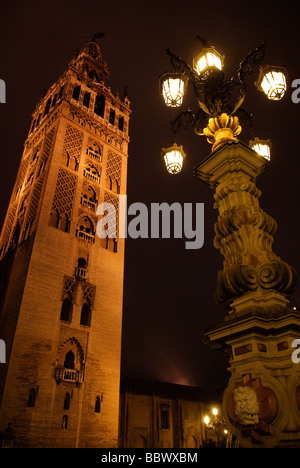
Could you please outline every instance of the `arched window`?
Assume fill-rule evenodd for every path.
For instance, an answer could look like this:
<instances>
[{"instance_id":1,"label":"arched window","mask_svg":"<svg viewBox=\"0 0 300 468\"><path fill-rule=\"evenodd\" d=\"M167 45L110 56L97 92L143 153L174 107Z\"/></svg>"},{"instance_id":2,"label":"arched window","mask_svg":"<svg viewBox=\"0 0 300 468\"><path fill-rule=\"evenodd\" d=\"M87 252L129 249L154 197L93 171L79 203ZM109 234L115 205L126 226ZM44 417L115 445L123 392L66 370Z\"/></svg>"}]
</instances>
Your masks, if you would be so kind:
<instances>
[{"instance_id":1,"label":"arched window","mask_svg":"<svg viewBox=\"0 0 300 468\"><path fill-rule=\"evenodd\" d=\"M28 402L27 406L30 407L35 407L36 395L36 390L33 388L32 387L29 393Z\"/></svg>"},{"instance_id":2,"label":"arched window","mask_svg":"<svg viewBox=\"0 0 300 468\"><path fill-rule=\"evenodd\" d=\"M89 107L91 94L89 92L85 92L83 98L83 106L87 107L87 108Z\"/></svg>"},{"instance_id":3,"label":"arched window","mask_svg":"<svg viewBox=\"0 0 300 468\"><path fill-rule=\"evenodd\" d=\"M45 107L43 117L47 115L49 111L51 103L51 101L52 97L50 96L47 101Z\"/></svg>"},{"instance_id":4,"label":"arched window","mask_svg":"<svg viewBox=\"0 0 300 468\"><path fill-rule=\"evenodd\" d=\"M134 448L146 448L146 440L143 436L139 435L141 436L138 436L135 440L134 444Z\"/></svg>"},{"instance_id":5,"label":"arched window","mask_svg":"<svg viewBox=\"0 0 300 468\"><path fill-rule=\"evenodd\" d=\"M88 186L84 186L83 189L81 199L81 204L88 207L94 211L96 211L97 201L97 196L95 191L92 187Z\"/></svg>"},{"instance_id":6,"label":"arched window","mask_svg":"<svg viewBox=\"0 0 300 468\"><path fill-rule=\"evenodd\" d=\"M124 118L123 116L119 116L118 125L118 129L123 132L124 130Z\"/></svg>"},{"instance_id":7,"label":"arched window","mask_svg":"<svg viewBox=\"0 0 300 468\"><path fill-rule=\"evenodd\" d=\"M96 114L103 118L104 117L105 105L105 97L102 95L97 95L95 101L95 105L94 110L95 114Z\"/></svg>"},{"instance_id":8,"label":"arched window","mask_svg":"<svg viewBox=\"0 0 300 468\"><path fill-rule=\"evenodd\" d=\"M80 85L75 85L73 89L73 91L72 98L78 101L79 99L81 87Z\"/></svg>"},{"instance_id":9,"label":"arched window","mask_svg":"<svg viewBox=\"0 0 300 468\"><path fill-rule=\"evenodd\" d=\"M74 361L75 359L75 357L72 351L70 351L65 355L64 368L69 369L74 369L75 365Z\"/></svg>"},{"instance_id":10,"label":"arched window","mask_svg":"<svg viewBox=\"0 0 300 468\"><path fill-rule=\"evenodd\" d=\"M68 215L65 213L63 214L62 214L60 222L59 229L64 232L69 232L69 228L70 224Z\"/></svg>"},{"instance_id":11,"label":"arched window","mask_svg":"<svg viewBox=\"0 0 300 468\"><path fill-rule=\"evenodd\" d=\"M62 154L62 163L66 166L75 171L78 171L79 162L77 158L73 155L71 155L66 151L65 150Z\"/></svg>"},{"instance_id":12,"label":"arched window","mask_svg":"<svg viewBox=\"0 0 300 468\"><path fill-rule=\"evenodd\" d=\"M53 210L55 211L51 212L50 217L49 225L53 227L58 228L59 220L59 215L58 210Z\"/></svg>"},{"instance_id":13,"label":"arched window","mask_svg":"<svg viewBox=\"0 0 300 468\"><path fill-rule=\"evenodd\" d=\"M86 165L84 169L84 176L89 179L95 182L100 183L100 173L97 168L90 164L88 165Z\"/></svg>"},{"instance_id":14,"label":"arched window","mask_svg":"<svg viewBox=\"0 0 300 468\"><path fill-rule=\"evenodd\" d=\"M89 217L84 217L79 220L78 226L76 232L76 236L89 242L90 243L94 243L95 239L95 228Z\"/></svg>"},{"instance_id":15,"label":"arched window","mask_svg":"<svg viewBox=\"0 0 300 468\"><path fill-rule=\"evenodd\" d=\"M80 323L81 325L90 326L91 320L91 306L89 301L87 300L86 300L83 305L81 311L81 316Z\"/></svg>"},{"instance_id":16,"label":"arched window","mask_svg":"<svg viewBox=\"0 0 300 468\"><path fill-rule=\"evenodd\" d=\"M68 423L68 416L66 415L64 415L62 419L62 429L67 429Z\"/></svg>"},{"instance_id":17,"label":"arched window","mask_svg":"<svg viewBox=\"0 0 300 468\"><path fill-rule=\"evenodd\" d=\"M70 394L68 391L65 395L64 404L64 408L62 409L67 410L71 409L70 408L70 398L71 400Z\"/></svg>"},{"instance_id":18,"label":"arched window","mask_svg":"<svg viewBox=\"0 0 300 468\"><path fill-rule=\"evenodd\" d=\"M101 411L101 400L100 396L97 396L95 402L95 413L100 413Z\"/></svg>"},{"instance_id":19,"label":"arched window","mask_svg":"<svg viewBox=\"0 0 300 468\"><path fill-rule=\"evenodd\" d=\"M116 124L115 123L115 110L111 109L110 111L109 118L109 123L112 125Z\"/></svg>"},{"instance_id":20,"label":"arched window","mask_svg":"<svg viewBox=\"0 0 300 468\"><path fill-rule=\"evenodd\" d=\"M111 180L111 190L114 191L114 192L119 194L120 192L120 187L118 181L116 179L112 179L114 180Z\"/></svg>"},{"instance_id":21,"label":"arched window","mask_svg":"<svg viewBox=\"0 0 300 468\"><path fill-rule=\"evenodd\" d=\"M78 170L78 166L79 164L78 159L74 156L70 157L69 160L68 167L73 170L76 171Z\"/></svg>"},{"instance_id":22,"label":"arched window","mask_svg":"<svg viewBox=\"0 0 300 468\"><path fill-rule=\"evenodd\" d=\"M62 304L60 320L68 322L71 322L72 318L72 312L73 306L71 298L68 294L64 299Z\"/></svg>"},{"instance_id":23,"label":"arched window","mask_svg":"<svg viewBox=\"0 0 300 468\"><path fill-rule=\"evenodd\" d=\"M78 265L77 263L78 268L86 268L87 262L87 260L85 258L81 257L79 258L78 259Z\"/></svg>"}]
</instances>

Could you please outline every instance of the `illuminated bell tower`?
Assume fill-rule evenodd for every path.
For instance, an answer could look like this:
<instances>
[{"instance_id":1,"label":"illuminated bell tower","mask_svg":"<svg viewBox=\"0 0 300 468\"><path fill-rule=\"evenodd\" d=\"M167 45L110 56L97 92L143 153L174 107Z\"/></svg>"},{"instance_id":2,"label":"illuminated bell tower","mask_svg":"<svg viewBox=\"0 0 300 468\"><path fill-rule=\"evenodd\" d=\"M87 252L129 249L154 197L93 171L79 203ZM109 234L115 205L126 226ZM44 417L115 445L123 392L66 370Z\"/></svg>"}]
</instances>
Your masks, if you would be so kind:
<instances>
[{"instance_id":1,"label":"illuminated bell tower","mask_svg":"<svg viewBox=\"0 0 300 468\"><path fill-rule=\"evenodd\" d=\"M109 75L106 63L102 57L98 43L92 39L71 61L67 69L36 106L1 234L0 338L6 341L8 363L0 365L0 433L10 424L15 447L117 447L118 425L124 257L124 238L101 238L96 235L97 207L102 201L114 204L118 216L119 196L126 194L130 104L126 94L123 99L113 94L105 83Z\"/></svg>"}]
</instances>

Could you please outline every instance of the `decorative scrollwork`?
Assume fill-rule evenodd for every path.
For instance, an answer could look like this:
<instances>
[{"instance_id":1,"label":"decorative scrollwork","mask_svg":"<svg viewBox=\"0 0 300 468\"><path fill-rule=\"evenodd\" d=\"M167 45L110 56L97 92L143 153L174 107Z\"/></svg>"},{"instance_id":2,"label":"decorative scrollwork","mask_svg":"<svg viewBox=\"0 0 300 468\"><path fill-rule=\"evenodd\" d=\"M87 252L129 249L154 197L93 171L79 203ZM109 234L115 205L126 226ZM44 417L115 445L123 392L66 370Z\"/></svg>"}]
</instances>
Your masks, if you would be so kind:
<instances>
[{"instance_id":1,"label":"decorative scrollwork","mask_svg":"<svg viewBox=\"0 0 300 468\"><path fill-rule=\"evenodd\" d=\"M166 51L170 58L171 65L176 72L184 74L193 88L200 108L197 114L189 110L182 113L171 122L172 130L176 133L182 128L187 128L193 125L195 132L199 135L203 135L204 127L207 122L207 116L213 118L217 118L224 114L231 118L234 118L242 124L252 126L253 116L243 109L241 107L246 95L246 77L252 74L255 68L262 64L265 53L265 44L263 43L258 47L250 52L244 60L240 63L236 77L232 77L229 81L225 81L223 71L218 69L211 70L209 74L199 75L197 71L195 70L180 57L176 55L168 48ZM197 36L204 46L207 45L207 41L201 37ZM214 143L214 141L209 142Z\"/></svg>"}]
</instances>

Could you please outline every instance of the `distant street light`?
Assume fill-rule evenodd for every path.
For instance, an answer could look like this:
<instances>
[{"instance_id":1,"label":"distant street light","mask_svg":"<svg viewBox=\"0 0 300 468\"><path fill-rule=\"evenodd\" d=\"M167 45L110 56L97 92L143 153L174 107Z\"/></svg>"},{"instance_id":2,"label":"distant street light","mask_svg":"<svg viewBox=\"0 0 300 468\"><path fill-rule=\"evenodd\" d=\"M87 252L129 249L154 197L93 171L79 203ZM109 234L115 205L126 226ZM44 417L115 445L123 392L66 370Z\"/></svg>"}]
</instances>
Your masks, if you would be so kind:
<instances>
[{"instance_id":1,"label":"distant street light","mask_svg":"<svg viewBox=\"0 0 300 468\"><path fill-rule=\"evenodd\" d=\"M206 427L205 428L205 437L206 443L208 442L207 435L208 432L214 433L217 441L217 445L219 445L222 439L226 438L227 441L227 436L229 433L228 429L225 427L225 423L224 418L219 418L218 416L219 412L217 408L213 408L211 411L212 415L209 416L207 413L203 419Z\"/></svg>"}]
</instances>

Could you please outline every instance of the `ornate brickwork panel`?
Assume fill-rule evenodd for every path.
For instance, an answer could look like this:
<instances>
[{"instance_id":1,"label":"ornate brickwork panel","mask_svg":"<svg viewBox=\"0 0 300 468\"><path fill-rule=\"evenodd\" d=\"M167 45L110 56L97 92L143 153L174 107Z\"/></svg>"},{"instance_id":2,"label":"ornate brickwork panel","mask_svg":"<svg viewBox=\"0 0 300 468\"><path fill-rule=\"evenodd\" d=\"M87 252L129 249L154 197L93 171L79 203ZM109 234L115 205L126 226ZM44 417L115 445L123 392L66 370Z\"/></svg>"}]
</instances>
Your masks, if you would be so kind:
<instances>
[{"instance_id":1,"label":"ornate brickwork panel","mask_svg":"<svg viewBox=\"0 0 300 468\"><path fill-rule=\"evenodd\" d=\"M43 184L43 176L42 178L41 176L35 184L33 189L31 198L30 203L30 207L29 207L27 220L30 224L32 222L36 215L40 199L41 192Z\"/></svg>"},{"instance_id":2,"label":"ornate brickwork panel","mask_svg":"<svg viewBox=\"0 0 300 468\"><path fill-rule=\"evenodd\" d=\"M92 306L93 306L95 297L96 286L87 283L84 285L83 294L83 302L86 300L88 300L91 305Z\"/></svg>"},{"instance_id":3,"label":"ornate brickwork panel","mask_svg":"<svg viewBox=\"0 0 300 468\"><path fill-rule=\"evenodd\" d=\"M65 140L64 139L63 152L64 152L68 153L69 157L73 157L79 160L81 151L83 137L83 133L78 131L73 127L69 125L68 125L66 129Z\"/></svg>"},{"instance_id":4,"label":"ornate brickwork panel","mask_svg":"<svg viewBox=\"0 0 300 468\"><path fill-rule=\"evenodd\" d=\"M62 297L63 299L67 293L71 298L73 303L75 298L76 286L76 282L74 277L69 277L65 276L64 281L64 283Z\"/></svg>"},{"instance_id":5,"label":"ornate brickwork panel","mask_svg":"<svg viewBox=\"0 0 300 468\"><path fill-rule=\"evenodd\" d=\"M28 167L28 163L29 159L27 158L21 162L17 177L15 185L15 189L14 199L16 199L17 198L19 194L26 177Z\"/></svg>"},{"instance_id":6,"label":"ornate brickwork panel","mask_svg":"<svg viewBox=\"0 0 300 468\"><path fill-rule=\"evenodd\" d=\"M49 157L53 140L55 132L55 127L53 127L47 135L46 135L44 143L42 155L41 159L42 161L46 161Z\"/></svg>"},{"instance_id":7,"label":"ornate brickwork panel","mask_svg":"<svg viewBox=\"0 0 300 468\"><path fill-rule=\"evenodd\" d=\"M17 203L15 203L9 208L6 220L4 229L3 230L1 242L1 248L5 246L8 243L12 229L16 212L17 207Z\"/></svg>"},{"instance_id":8,"label":"ornate brickwork panel","mask_svg":"<svg viewBox=\"0 0 300 468\"><path fill-rule=\"evenodd\" d=\"M109 237L113 237L113 233L116 232L118 236L118 229L119 207L119 201L118 197L114 196L107 192L105 192L104 197L104 203L109 203L113 205L115 209L115 214L116 214L115 218L112 212L113 211L108 211L108 213L105 218L107 221L107 225L108 229L106 230Z\"/></svg>"},{"instance_id":9,"label":"ornate brickwork panel","mask_svg":"<svg viewBox=\"0 0 300 468\"><path fill-rule=\"evenodd\" d=\"M109 152L107 156L107 161L106 176L110 178L111 180L115 180L119 183L117 184L120 185L121 179L121 175L122 157L115 154L111 152Z\"/></svg>"},{"instance_id":10,"label":"ornate brickwork panel","mask_svg":"<svg viewBox=\"0 0 300 468\"><path fill-rule=\"evenodd\" d=\"M48 159L50 155L53 139L55 132L55 128L51 128L53 129L46 135L42 152L39 164L40 164L39 168L39 172L37 175L38 178L33 187L32 192L28 213L27 222L31 223L36 216L41 194L42 189L44 180L44 174L43 170Z\"/></svg>"},{"instance_id":11,"label":"ornate brickwork panel","mask_svg":"<svg viewBox=\"0 0 300 468\"><path fill-rule=\"evenodd\" d=\"M83 127L88 131L92 133L97 137L114 146L119 150L124 152L123 138L117 136L101 124L91 120L90 118L86 117L85 113L79 110L76 110L71 108L68 117Z\"/></svg>"},{"instance_id":12,"label":"ornate brickwork panel","mask_svg":"<svg viewBox=\"0 0 300 468\"><path fill-rule=\"evenodd\" d=\"M70 220L72 213L77 177L68 171L63 169L59 169L58 176L54 198L53 202L52 211L57 210L60 215L67 214Z\"/></svg>"}]
</instances>

